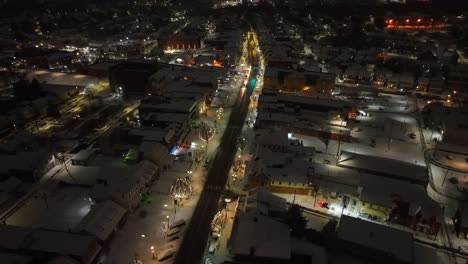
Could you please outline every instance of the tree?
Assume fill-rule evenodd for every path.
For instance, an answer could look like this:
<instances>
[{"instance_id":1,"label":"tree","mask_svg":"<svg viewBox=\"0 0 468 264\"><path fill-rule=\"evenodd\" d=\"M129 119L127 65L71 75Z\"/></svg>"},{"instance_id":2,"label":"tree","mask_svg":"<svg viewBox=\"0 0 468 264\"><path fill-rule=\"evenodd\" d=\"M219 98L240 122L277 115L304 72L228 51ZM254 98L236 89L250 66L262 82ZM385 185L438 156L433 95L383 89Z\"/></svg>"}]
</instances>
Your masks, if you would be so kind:
<instances>
[{"instance_id":1,"label":"tree","mask_svg":"<svg viewBox=\"0 0 468 264\"><path fill-rule=\"evenodd\" d=\"M305 218L302 214L302 210L300 206L296 204L292 204L288 209L284 217L284 222L290 226L292 235L298 237L302 235L305 229L307 222Z\"/></svg>"},{"instance_id":2,"label":"tree","mask_svg":"<svg viewBox=\"0 0 468 264\"><path fill-rule=\"evenodd\" d=\"M328 238L332 238L336 236L336 230L338 223L335 219L332 219L323 227L322 232L323 235Z\"/></svg>"}]
</instances>

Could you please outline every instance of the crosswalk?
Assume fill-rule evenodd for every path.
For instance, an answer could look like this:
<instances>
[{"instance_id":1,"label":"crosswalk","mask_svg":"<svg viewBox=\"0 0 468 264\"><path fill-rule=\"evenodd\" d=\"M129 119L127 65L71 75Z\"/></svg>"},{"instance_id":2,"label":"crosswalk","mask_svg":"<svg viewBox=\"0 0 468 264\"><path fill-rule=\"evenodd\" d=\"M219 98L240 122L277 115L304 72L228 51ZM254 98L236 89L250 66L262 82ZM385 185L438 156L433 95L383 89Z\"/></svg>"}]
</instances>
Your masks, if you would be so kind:
<instances>
[{"instance_id":1,"label":"crosswalk","mask_svg":"<svg viewBox=\"0 0 468 264\"><path fill-rule=\"evenodd\" d=\"M217 185L210 185L206 186L207 189L212 190L222 190L223 188L223 186Z\"/></svg>"}]
</instances>

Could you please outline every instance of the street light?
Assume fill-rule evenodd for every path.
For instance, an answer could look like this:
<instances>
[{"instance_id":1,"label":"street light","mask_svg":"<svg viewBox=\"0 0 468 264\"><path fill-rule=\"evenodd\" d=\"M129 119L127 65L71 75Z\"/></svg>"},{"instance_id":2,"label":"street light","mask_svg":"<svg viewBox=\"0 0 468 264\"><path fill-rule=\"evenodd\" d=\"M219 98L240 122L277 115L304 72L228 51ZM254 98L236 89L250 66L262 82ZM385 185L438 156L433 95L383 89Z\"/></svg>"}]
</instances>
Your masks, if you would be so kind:
<instances>
[{"instance_id":1,"label":"street light","mask_svg":"<svg viewBox=\"0 0 468 264\"><path fill-rule=\"evenodd\" d=\"M151 246L152 259L154 259L152 260L156 259L155 251L155 247L153 246Z\"/></svg>"}]
</instances>

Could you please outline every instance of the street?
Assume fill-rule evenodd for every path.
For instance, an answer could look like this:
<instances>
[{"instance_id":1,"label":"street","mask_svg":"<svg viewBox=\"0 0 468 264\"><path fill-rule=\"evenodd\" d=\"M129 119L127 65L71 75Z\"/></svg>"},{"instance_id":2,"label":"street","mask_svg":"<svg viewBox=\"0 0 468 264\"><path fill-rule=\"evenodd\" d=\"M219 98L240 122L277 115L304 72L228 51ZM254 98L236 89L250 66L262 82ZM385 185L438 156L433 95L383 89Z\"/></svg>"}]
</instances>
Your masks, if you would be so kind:
<instances>
[{"instance_id":1,"label":"street","mask_svg":"<svg viewBox=\"0 0 468 264\"><path fill-rule=\"evenodd\" d=\"M228 178L229 171L237 150L237 138L240 134L248 111L249 99L255 86L258 71L253 69L248 81L249 85L246 89L240 89L240 94L233 108L239 111L233 111L230 117L226 131L222 138L216 154L213 159L212 165L209 169L206 183L186 232L178 254L175 260L176 264L188 263L186 264L198 263L201 261L206 245L206 240L211 228L211 222L217 210L218 201L223 191Z\"/></svg>"}]
</instances>

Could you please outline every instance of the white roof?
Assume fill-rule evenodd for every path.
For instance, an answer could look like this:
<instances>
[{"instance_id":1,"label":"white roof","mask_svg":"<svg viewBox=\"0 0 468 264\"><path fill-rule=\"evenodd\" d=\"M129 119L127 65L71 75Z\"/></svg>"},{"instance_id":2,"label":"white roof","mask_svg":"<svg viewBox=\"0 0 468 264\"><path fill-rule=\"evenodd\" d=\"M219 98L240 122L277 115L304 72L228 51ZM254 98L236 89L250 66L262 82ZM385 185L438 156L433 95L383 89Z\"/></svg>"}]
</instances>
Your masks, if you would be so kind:
<instances>
[{"instance_id":1,"label":"white roof","mask_svg":"<svg viewBox=\"0 0 468 264\"><path fill-rule=\"evenodd\" d=\"M78 234L66 232L60 232L48 230L39 230L34 231L28 238L31 243L26 247L31 250L37 251L54 253L64 255L83 257L87 257L88 260L93 259L100 249L101 247L96 242L96 238L91 235Z\"/></svg>"},{"instance_id":2,"label":"white roof","mask_svg":"<svg viewBox=\"0 0 468 264\"><path fill-rule=\"evenodd\" d=\"M258 187L248 191L247 195L245 198L244 208L243 208L245 212L254 211L267 216L270 212L284 212L286 209L286 199L279 196L273 194L263 187Z\"/></svg>"},{"instance_id":3,"label":"white roof","mask_svg":"<svg viewBox=\"0 0 468 264\"><path fill-rule=\"evenodd\" d=\"M94 206L91 210L83 219L80 223L75 229L77 231L85 231L99 238L100 240L105 241L116 227L126 212L126 209L111 201L112 200L107 200Z\"/></svg>"},{"instance_id":4,"label":"white roof","mask_svg":"<svg viewBox=\"0 0 468 264\"><path fill-rule=\"evenodd\" d=\"M338 228L338 237L343 240L369 248L374 249L394 257L399 260L409 263L413 263L413 256L414 236L412 233L391 227L352 217L346 215L342 215Z\"/></svg>"},{"instance_id":5,"label":"white roof","mask_svg":"<svg viewBox=\"0 0 468 264\"><path fill-rule=\"evenodd\" d=\"M231 242L232 252L234 255L249 256L252 252L254 257L281 259L290 259L291 253L289 226L274 220L268 217L252 213L244 213L238 212L237 217L236 225L231 236Z\"/></svg>"},{"instance_id":6,"label":"white roof","mask_svg":"<svg viewBox=\"0 0 468 264\"><path fill-rule=\"evenodd\" d=\"M86 160L90 158L95 152L95 150L93 149L83 149L81 150L70 159L75 160Z\"/></svg>"},{"instance_id":7,"label":"white roof","mask_svg":"<svg viewBox=\"0 0 468 264\"><path fill-rule=\"evenodd\" d=\"M169 134L171 130L155 128L134 128L130 130L128 134L130 135L143 137L143 141L147 141L164 142L165 138Z\"/></svg>"},{"instance_id":8,"label":"white roof","mask_svg":"<svg viewBox=\"0 0 468 264\"><path fill-rule=\"evenodd\" d=\"M421 164L416 165L412 163L391 159L374 156L363 155L361 154L342 151L341 160L338 165L347 168L351 168L378 175L380 176L397 178L421 184L426 182L428 178L426 168Z\"/></svg>"},{"instance_id":9,"label":"white roof","mask_svg":"<svg viewBox=\"0 0 468 264\"><path fill-rule=\"evenodd\" d=\"M98 79L95 77L86 75L76 74L72 74L56 72L53 72L42 70L38 71L32 71L27 74L25 78L30 81L37 79L40 83L44 83L58 85L63 85L83 87L96 84L98 83Z\"/></svg>"}]
</instances>

